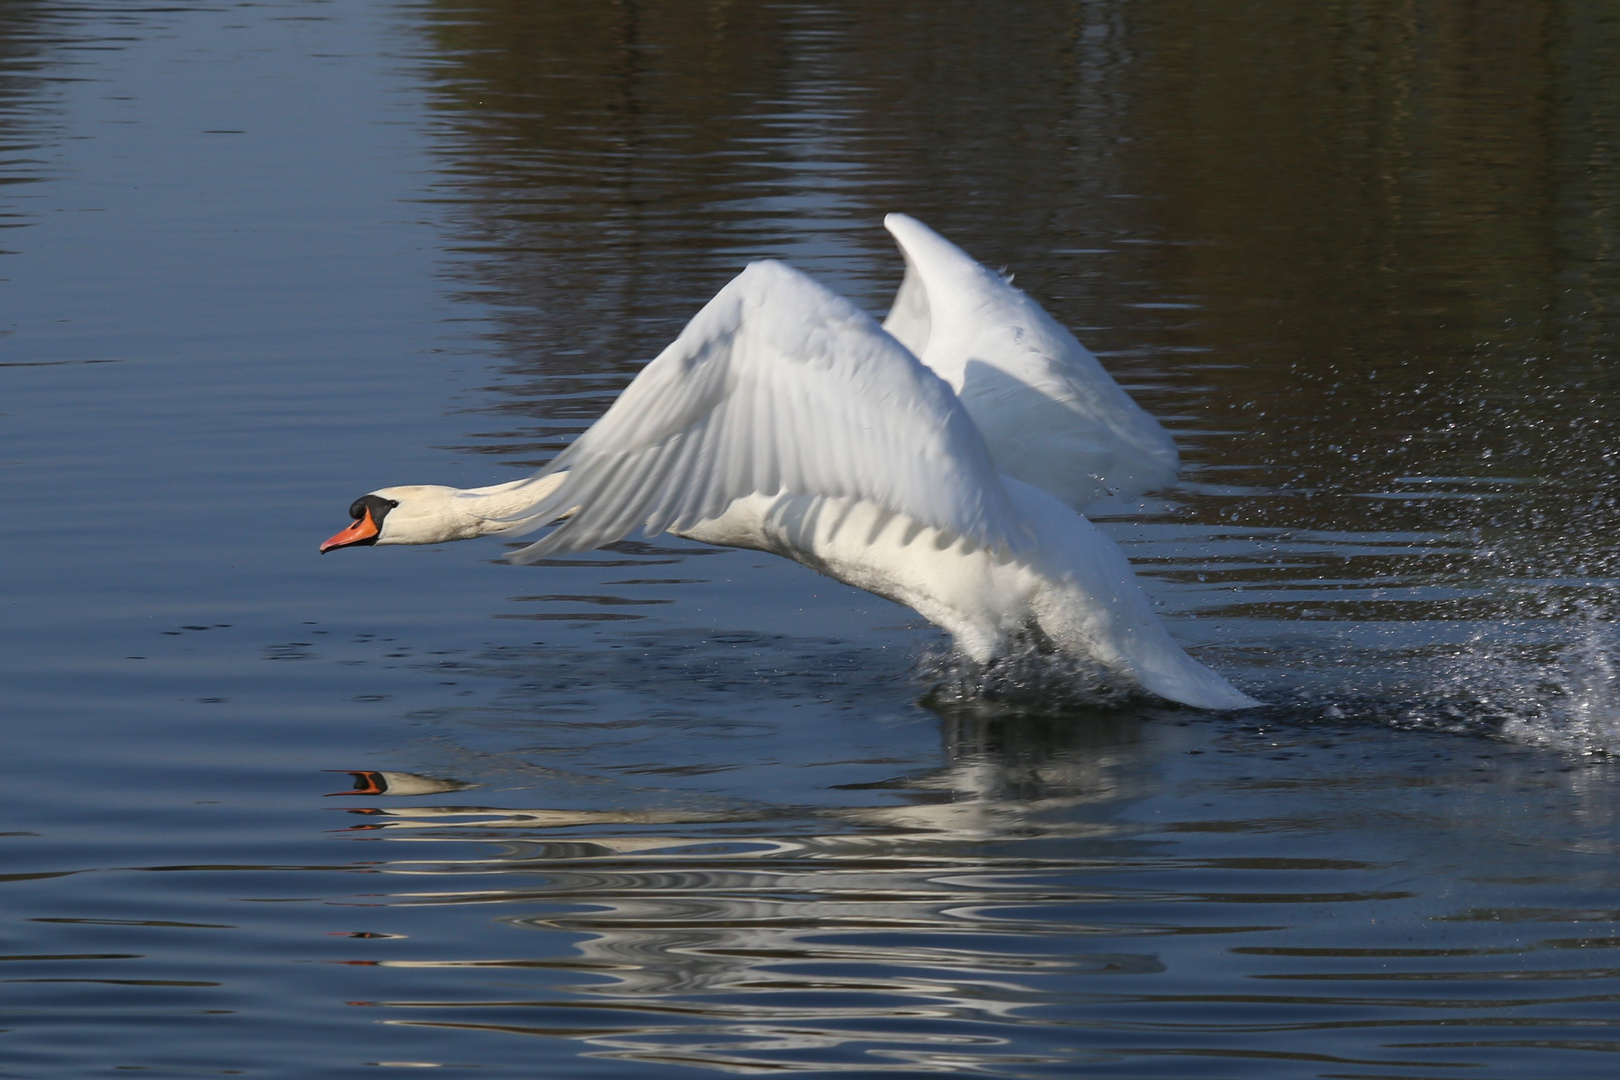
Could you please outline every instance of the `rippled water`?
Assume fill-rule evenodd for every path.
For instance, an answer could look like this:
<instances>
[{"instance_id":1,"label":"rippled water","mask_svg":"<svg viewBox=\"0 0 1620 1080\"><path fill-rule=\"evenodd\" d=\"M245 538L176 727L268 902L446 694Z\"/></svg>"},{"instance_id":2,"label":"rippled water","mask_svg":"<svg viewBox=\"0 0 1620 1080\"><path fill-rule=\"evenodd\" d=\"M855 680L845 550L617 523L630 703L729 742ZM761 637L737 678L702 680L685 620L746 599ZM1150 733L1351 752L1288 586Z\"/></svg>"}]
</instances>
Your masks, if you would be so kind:
<instances>
[{"instance_id":1,"label":"rippled water","mask_svg":"<svg viewBox=\"0 0 1620 1080\"><path fill-rule=\"evenodd\" d=\"M1620 842L1616 310L1620 305L1620 22L1604 6L1557 3L721 3L316 0L151 5L0 0L0 460L6 780L0 787L0 1071L17 1076L345 1076L428 1065L476 1076L656 1076L720 1071L1211 1077L1611 1076L1620 1042ZM747 259L782 256L881 314L901 269L878 220L895 208L919 215L1041 299L1178 435L1189 469L1179 488L1104 513L1185 645L1271 706L1231 717L1156 706L1089 707L1035 684L964 695L941 637L911 613L765 556L657 538L528 568L503 564L498 543L315 555L355 494L392 482L494 483L549 459Z\"/></svg>"}]
</instances>

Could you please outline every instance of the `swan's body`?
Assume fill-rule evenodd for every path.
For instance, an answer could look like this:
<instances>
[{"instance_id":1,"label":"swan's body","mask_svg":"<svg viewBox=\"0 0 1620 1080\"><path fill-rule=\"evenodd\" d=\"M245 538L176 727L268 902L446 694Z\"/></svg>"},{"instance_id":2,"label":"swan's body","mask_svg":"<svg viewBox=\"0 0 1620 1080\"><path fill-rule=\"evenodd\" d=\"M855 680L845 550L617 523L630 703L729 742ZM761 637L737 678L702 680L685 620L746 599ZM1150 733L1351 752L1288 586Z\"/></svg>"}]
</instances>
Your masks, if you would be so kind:
<instances>
[{"instance_id":1,"label":"swan's body","mask_svg":"<svg viewBox=\"0 0 1620 1080\"><path fill-rule=\"evenodd\" d=\"M1258 704L1214 672L1191 659L1169 636L1120 549L1091 523L1042 490L1003 475L1002 482L1032 542L1025 555L1014 559L887 511L870 501L799 496L751 496L735 501L722 516L681 531L680 535L706 543L762 550L793 559L825 575L904 604L951 633L956 645L977 663L989 663L1033 629L1065 655L1090 659L1106 670L1164 698L1202 708L1231 709Z\"/></svg>"},{"instance_id":2,"label":"swan's body","mask_svg":"<svg viewBox=\"0 0 1620 1080\"><path fill-rule=\"evenodd\" d=\"M601 419L535 477L481 489L380 488L350 508L356 524L324 545L434 543L482 535L523 533L563 519L548 535L511 556L523 562L611 543L640 526L710 543L772 552L907 606L949 631L968 656L987 663L1030 632L1164 698L1203 708L1240 708L1256 703L1184 653L1169 637L1118 548L1071 507L1112 488L1156 486L1173 479L1177 463L1170 439L1040 307L911 219L892 214L889 224L908 255L908 277L889 322L927 355L966 378L965 397L856 307L782 263L754 263L715 296L661 355L649 363ZM994 372L992 392L972 393L976 368ZM1018 424L1018 403L1034 420Z\"/></svg>"}]
</instances>

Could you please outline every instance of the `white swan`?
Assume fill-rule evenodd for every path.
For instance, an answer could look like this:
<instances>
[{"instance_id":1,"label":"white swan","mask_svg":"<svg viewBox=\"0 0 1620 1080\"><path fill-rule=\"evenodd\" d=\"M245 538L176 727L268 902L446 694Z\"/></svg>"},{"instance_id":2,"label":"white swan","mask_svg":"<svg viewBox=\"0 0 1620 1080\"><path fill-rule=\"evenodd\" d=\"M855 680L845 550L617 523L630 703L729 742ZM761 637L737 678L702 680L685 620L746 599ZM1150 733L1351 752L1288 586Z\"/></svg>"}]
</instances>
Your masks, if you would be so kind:
<instances>
[{"instance_id":1,"label":"white swan","mask_svg":"<svg viewBox=\"0 0 1620 1080\"><path fill-rule=\"evenodd\" d=\"M562 519L549 534L508 557L522 563L620 540L638 526L712 544L765 550L908 606L951 633L961 651L986 664L1032 631L1066 654L1096 662L1117 677L1172 701L1217 710L1258 704L1185 654L1168 635L1119 549L1081 515L1014 471L1040 480L1058 473L1065 500L1088 499L1108 486L1168 480L1177 467L1169 438L1119 390L1085 350L1028 299L980 267L978 279L957 263L978 264L912 220L894 214L888 221L907 255L908 276L890 324L942 364L953 361L971 386L976 364L1005 376L991 394L966 393L992 434L989 448L965 400L857 307L782 263L755 262L721 290L597 421L548 467L531 478L474 490L420 485L379 489L352 504L353 525L322 544L322 550L365 544L428 544L494 534L521 534ZM1006 468L992 453L1020 438L1083 449L1082 482L1015 446ZM1020 433L1011 405L1021 397L1042 421ZM945 339L960 324L971 342L990 342L982 357ZM1020 318L1009 330L981 324Z\"/></svg>"}]
</instances>

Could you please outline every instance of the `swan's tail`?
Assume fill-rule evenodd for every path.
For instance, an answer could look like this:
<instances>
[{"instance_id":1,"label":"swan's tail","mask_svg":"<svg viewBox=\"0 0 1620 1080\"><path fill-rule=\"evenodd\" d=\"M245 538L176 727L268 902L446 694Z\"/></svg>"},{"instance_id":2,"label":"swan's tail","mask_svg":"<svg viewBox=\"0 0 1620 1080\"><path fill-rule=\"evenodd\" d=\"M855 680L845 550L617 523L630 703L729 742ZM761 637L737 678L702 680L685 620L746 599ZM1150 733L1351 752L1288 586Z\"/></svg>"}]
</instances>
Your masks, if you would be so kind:
<instances>
[{"instance_id":1,"label":"swan's tail","mask_svg":"<svg viewBox=\"0 0 1620 1080\"><path fill-rule=\"evenodd\" d=\"M1230 710L1260 707L1263 703L1239 690L1221 676L1190 657L1165 635L1169 649L1174 651L1174 657L1165 656L1168 663L1156 659L1140 666L1134 676L1143 688L1161 697L1197 708L1213 710Z\"/></svg>"},{"instance_id":2,"label":"swan's tail","mask_svg":"<svg viewBox=\"0 0 1620 1080\"><path fill-rule=\"evenodd\" d=\"M1041 629L1065 651L1092 657L1155 695L1192 707L1215 710L1250 708L1263 704L1231 685L1226 679L1188 656L1169 634L1125 556L1093 523L1035 487L1004 477L1015 504L1037 536L1038 574L1052 585L1035 607Z\"/></svg>"}]
</instances>

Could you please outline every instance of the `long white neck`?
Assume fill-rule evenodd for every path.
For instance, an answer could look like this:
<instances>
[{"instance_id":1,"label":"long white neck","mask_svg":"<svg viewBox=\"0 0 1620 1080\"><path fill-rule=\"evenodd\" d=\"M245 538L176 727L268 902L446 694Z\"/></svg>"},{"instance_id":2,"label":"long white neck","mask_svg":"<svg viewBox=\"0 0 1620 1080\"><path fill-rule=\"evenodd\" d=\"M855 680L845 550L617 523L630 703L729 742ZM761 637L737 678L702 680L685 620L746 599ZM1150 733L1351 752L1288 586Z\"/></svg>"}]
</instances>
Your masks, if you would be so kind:
<instances>
[{"instance_id":1,"label":"long white neck","mask_svg":"<svg viewBox=\"0 0 1620 1080\"><path fill-rule=\"evenodd\" d=\"M568 472L561 471L547 475L526 477L515 481L483 487L457 490L455 502L460 512L478 517L491 525L490 532L506 532L516 526L510 523L500 524L501 519L521 518L528 509L555 491L565 480Z\"/></svg>"},{"instance_id":2,"label":"long white neck","mask_svg":"<svg viewBox=\"0 0 1620 1080\"><path fill-rule=\"evenodd\" d=\"M546 522L534 522L525 513L561 484L567 473L562 472L478 488L458 489L435 485L411 485L380 489L373 493L396 503L384 520L377 544L433 544L522 531Z\"/></svg>"}]
</instances>

